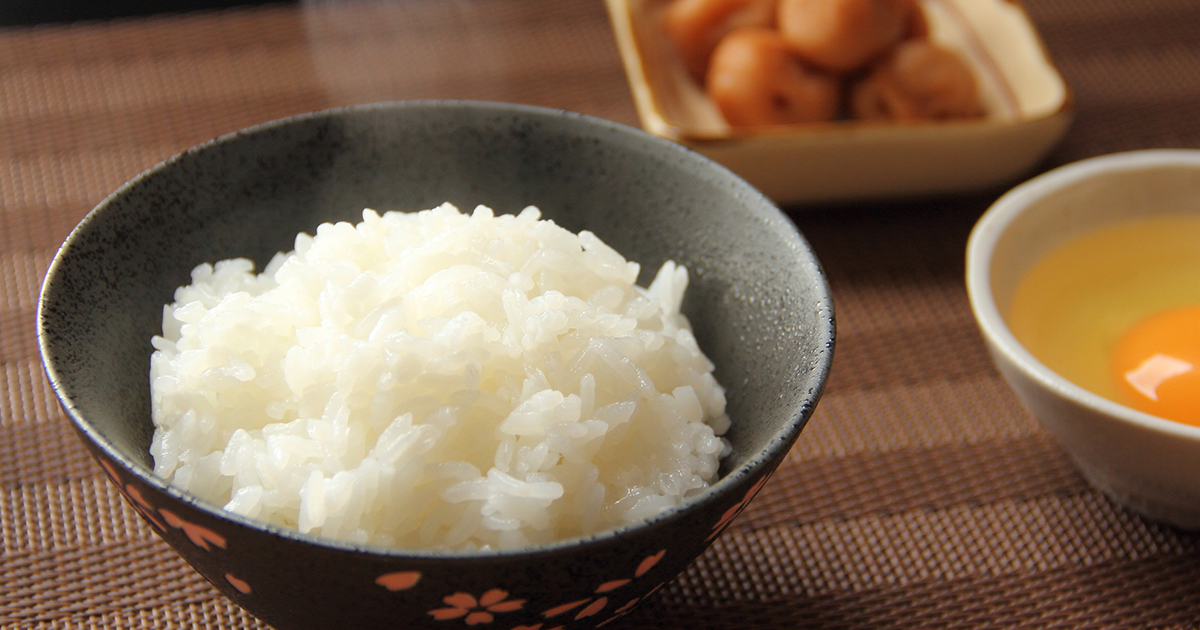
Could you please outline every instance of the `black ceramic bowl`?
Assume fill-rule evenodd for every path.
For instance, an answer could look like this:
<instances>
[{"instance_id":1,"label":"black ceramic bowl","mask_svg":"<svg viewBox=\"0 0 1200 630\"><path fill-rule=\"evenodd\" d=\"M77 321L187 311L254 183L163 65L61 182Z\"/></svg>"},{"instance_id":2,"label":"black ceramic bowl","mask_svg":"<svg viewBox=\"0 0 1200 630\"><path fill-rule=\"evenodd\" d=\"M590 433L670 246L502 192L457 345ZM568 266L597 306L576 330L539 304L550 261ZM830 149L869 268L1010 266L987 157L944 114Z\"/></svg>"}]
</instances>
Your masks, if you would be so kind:
<instances>
[{"instance_id":1,"label":"black ceramic bowl","mask_svg":"<svg viewBox=\"0 0 1200 630\"><path fill-rule=\"evenodd\" d=\"M828 375L834 340L832 304L825 277L808 245L787 218L765 197L719 165L676 145L614 123L575 114L511 105L458 102L415 102L368 106L301 116L234 133L179 155L132 180L99 205L68 238L50 267L39 308L39 337L46 372L79 435L131 504L172 547L237 604L276 628L519 627L595 627L626 613L700 554L746 505L781 461L814 409ZM468 210L481 202L500 212L516 212L530 203L570 231L591 230L643 269L643 286L666 258L685 264L692 274L684 309L727 394L732 450L711 490L647 522L587 537L513 551L437 552L386 548L326 540L247 519L167 486L152 473L148 370L151 337L161 331L162 309L198 263L250 256L261 268L276 251L291 249L295 234L332 220L360 221L362 208L420 210L448 201Z\"/></svg>"}]
</instances>

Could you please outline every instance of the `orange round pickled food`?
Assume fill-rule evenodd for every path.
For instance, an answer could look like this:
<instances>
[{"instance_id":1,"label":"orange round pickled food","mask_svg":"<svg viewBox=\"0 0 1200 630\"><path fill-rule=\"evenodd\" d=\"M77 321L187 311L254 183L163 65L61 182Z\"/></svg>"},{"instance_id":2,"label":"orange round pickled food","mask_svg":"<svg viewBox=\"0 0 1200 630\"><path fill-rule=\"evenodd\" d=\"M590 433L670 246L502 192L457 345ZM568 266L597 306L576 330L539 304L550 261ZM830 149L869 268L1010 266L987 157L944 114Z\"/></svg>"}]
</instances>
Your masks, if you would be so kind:
<instances>
[{"instance_id":1,"label":"orange round pickled food","mask_svg":"<svg viewBox=\"0 0 1200 630\"><path fill-rule=\"evenodd\" d=\"M832 120L838 112L840 89L837 80L806 68L791 52L787 43L774 29L745 27L732 32L722 39L713 54L706 78L706 91L731 127L757 127L826 121Z\"/></svg>"},{"instance_id":2,"label":"orange round pickled food","mask_svg":"<svg viewBox=\"0 0 1200 630\"><path fill-rule=\"evenodd\" d=\"M662 18L664 27L690 74L698 81L703 82L712 53L722 38L730 32L738 28L754 26L770 27L774 24L775 0L673 0L666 8Z\"/></svg>"},{"instance_id":3,"label":"orange round pickled food","mask_svg":"<svg viewBox=\"0 0 1200 630\"><path fill-rule=\"evenodd\" d=\"M924 31L923 14L913 0L781 0L778 7L777 22L780 32L800 55L814 65L833 72L850 72L860 69L895 45L911 33Z\"/></svg>"},{"instance_id":4,"label":"orange round pickled food","mask_svg":"<svg viewBox=\"0 0 1200 630\"><path fill-rule=\"evenodd\" d=\"M1111 354L1110 371L1122 400L1126 405L1155 416L1200 427L1200 305L1169 309L1147 317L1130 328L1118 341Z\"/></svg>"}]
</instances>

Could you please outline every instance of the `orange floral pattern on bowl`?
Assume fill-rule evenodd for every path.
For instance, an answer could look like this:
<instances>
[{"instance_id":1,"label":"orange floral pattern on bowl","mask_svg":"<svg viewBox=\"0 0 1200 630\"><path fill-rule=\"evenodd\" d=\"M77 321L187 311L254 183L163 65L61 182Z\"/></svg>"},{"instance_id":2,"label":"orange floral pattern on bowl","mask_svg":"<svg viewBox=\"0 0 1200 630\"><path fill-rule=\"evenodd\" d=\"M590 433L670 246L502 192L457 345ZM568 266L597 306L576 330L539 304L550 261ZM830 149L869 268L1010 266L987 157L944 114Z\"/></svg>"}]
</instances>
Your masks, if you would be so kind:
<instances>
[{"instance_id":1,"label":"orange floral pattern on bowl","mask_svg":"<svg viewBox=\"0 0 1200 630\"><path fill-rule=\"evenodd\" d=\"M130 504L152 525L165 533L170 528L181 530L191 543L206 551L212 551L213 547L226 549L227 539L211 529L186 520L166 508L155 508L134 485L123 482L116 469L108 461L98 460L104 470ZM496 615L523 610L528 599L511 599L509 591L493 587L478 597L461 590L440 598L445 607L430 609L427 614L437 621L461 620L468 626L495 623ZM618 577L600 583L588 596L545 609L540 615L547 620L559 618L574 612L568 622L595 616L608 609L616 592L648 573L666 555L667 549L663 549L644 558L634 570L632 577ZM768 473L751 486L742 498L727 509L712 527L712 531L704 542L708 543L725 530L757 494L769 479ZM380 574L374 584L393 592L411 589L421 581L422 572L403 570ZM610 616L596 625L603 626L625 615L639 603L657 592L666 582L661 581L643 595L632 597L611 611ZM249 583L231 573L224 573L225 580L242 594L249 595L254 591ZM543 622L530 625L513 626L511 630L561 630L566 624L545 628Z\"/></svg>"},{"instance_id":2,"label":"orange floral pattern on bowl","mask_svg":"<svg viewBox=\"0 0 1200 630\"><path fill-rule=\"evenodd\" d=\"M457 591L440 599L445 607L431 609L426 613L438 621L462 620L467 626L495 623L497 615L525 609L528 599L510 599L510 592L501 588L491 588L478 597L467 592ZM663 549L644 558L634 570L632 577L620 577L602 582L586 597L550 607L541 613L542 618L551 619L574 613L571 620L579 620L599 614L609 607L613 593L648 573L667 553ZM419 571L396 571L383 574L374 580L376 584L391 591L406 590L415 586L422 576ZM641 596L634 596L612 611L610 617L597 625L604 625L626 614L638 603L660 588L663 583L659 583L646 594ZM560 630L564 625L545 627L544 622L530 625L513 626L512 630Z\"/></svg>"},{"instance_id":3,"label":"orange floral pattern on bowl","mask_svg":"<svg viewBox=\"0 0 1200 630\"><path fill-rule=\"evenodd\" d=\"M226 549L227 541L225 537L206 527L183 519L173 512L164 508L155 508L132 483L124 483L114 467L108 461L97 459L101 466L130 505L152 525L164 533L168 531L168 527L181 530L191 543L205 551L211 552L214 546L222 549ZM224 574L225 580L242 594L249 595L253 589L249 583L233 574L228 572Z\"/></svg>"},{"instance_id":4,"label":"orange floral pattern on bowl","mask_svg":"<svg viewBox=\"0 0 1200 630\"><path fill-rule=\"evenodd\" d=\"M450 607L431 610L427 613L440 621L465 617L464 622L469 626L494 622L494 613L505 613L522 609L526 600L508 600L509 592L495 588L486 592L477 599L473 596L464 592L457 592L442 599Z\"/></svg>"},{"instance_id":5,"label":"orange floral pattern on bowl","mask_svg":"<svg viewBox=\"0 0 1200 630\"><path fill-rule=\"evenodd\" d=\"M766 474L753 485L747 492L741 500L731 506L713 526L712 531L705 542L710 542L723 532L732 522L745 508L761 489L770 478L770 474Z\"/></svg>"},{"instance_id":6,"label":"orange floral pattern on bowl","mask_svg":"<svg viewBox=\"0 0 1200 630\"><path fill-rule=\"evenodd\" d=\"M574 616L574 620L582 619L597 614L606 608L609 603L608 593L624 586L643 575L659 562L667 550L663 549L656 553L646 557L635 570L633 578L625 578L608 581L601 584L593 592L599 597L590 597L551 608L542 613L545 618L552 618L567 613L582 607ZM614 616L598 625L609 622L631 610L636 603L643 598L635 597L627 602L614 612Z\"/></svg>"}]
</instances>

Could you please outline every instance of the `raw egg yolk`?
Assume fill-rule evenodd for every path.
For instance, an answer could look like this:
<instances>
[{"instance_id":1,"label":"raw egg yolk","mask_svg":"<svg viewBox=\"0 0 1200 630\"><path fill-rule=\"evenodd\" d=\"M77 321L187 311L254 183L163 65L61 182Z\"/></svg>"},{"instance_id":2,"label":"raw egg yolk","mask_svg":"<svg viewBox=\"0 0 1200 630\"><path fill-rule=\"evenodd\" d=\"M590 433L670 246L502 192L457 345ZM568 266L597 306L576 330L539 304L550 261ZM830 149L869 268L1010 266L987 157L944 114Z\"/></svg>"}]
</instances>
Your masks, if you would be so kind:
<instances>
[{"instance_id":1,"label":"raw egg yolk","mask_svg":"<svg viewBox=\"0 0 1200 630\"><path fill-rule=\"evenodd\" d=\"M1163 311L1140 321L1128 330L1117 343L1111 356L1110 370L1124 403L1136 409L1158 417L1200 427L1200 306L1190 306Z\"/></svg>"}]
</instances>

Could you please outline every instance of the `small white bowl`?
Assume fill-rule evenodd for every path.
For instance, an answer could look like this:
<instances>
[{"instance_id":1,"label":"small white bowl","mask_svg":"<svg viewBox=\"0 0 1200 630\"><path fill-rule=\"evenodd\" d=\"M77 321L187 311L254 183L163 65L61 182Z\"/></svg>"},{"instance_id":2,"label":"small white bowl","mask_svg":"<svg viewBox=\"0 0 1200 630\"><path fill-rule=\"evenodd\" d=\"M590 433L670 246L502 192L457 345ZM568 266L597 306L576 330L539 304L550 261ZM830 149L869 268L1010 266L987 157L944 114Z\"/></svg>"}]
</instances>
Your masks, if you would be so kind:
<instances>
[{"instance_id":1,"label":"small white bowl","mask_svg":"<svg viewBox=\"0 0 1200 630\"><path fill-rule=\"evenodd\" d=\"M689 76L660 24L668 0L605 0L643 129L652 134L681 143L723 164L781 204L822 201L840 201L969 191L1007 183L1035 166L1067 131L1073 112L1070 90L1048 55L1035 28L1022 6L1014 0L919 0L929 22L929 37L935 42L959 53L974 71L988 115L978 119L908 124L848 120L756 130L731 129L699 84Z\"/></svg>"},{"instance_id":2,"label":"small white bowl","mask_svg":"<svg viewBox=\"0 0 1200 630\"><path fill-rule=\"evenodd\" d=\"M1107 224L1139 217L1200 213L1200 150L1143 150L1088 159L1050 171L1014 188L995 202L974 227L967 246L966 283L971 305L994 363L1019 397L1069 454L1088 481L1111 498L1152 519L1188 529L1200 529L1200 428L1166 420L1137 411L1096 395L1054 373L1017 341L1004 318L1019 281L1050 249L1068 239Z\"/></svg>"}]
</instances>

